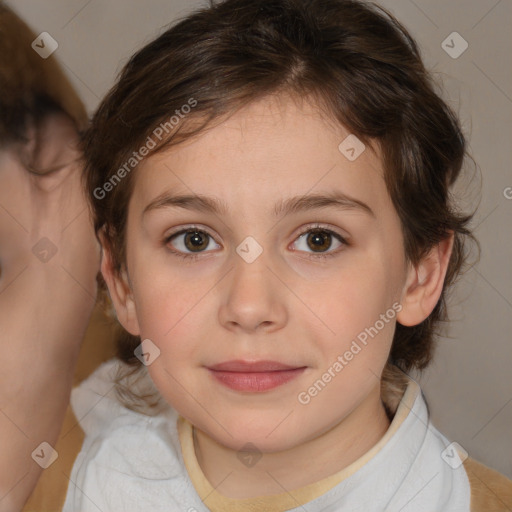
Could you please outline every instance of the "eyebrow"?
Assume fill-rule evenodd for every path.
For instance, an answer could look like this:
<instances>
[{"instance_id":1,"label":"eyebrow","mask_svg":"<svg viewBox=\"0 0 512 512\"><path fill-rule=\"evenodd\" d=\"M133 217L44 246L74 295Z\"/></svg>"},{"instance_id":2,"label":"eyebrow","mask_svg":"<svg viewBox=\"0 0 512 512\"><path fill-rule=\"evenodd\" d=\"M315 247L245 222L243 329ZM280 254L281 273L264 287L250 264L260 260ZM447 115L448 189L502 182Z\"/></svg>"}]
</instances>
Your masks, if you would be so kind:
<instances>
[{"instance_id":1,"label":"eyebrow","mask_svg":"<svg viewBox=\"0 0 512 512\"><path fill-rule=\"evenodd\" d=\"M313 194L301 196L296 196L280 201L275 204L273 212L276 217L285 214L296 213L315 209L330 208L335 208L343 210L357 210L365 213L375 218L375 214L371 208L365 203L355 198L349 196L339 191L334 191L327 194ZM182 195L166 192L157 197L146 206L142 212L142 216L153 210L168 208L180 208L222 215L226 215L229 211L227 204L223 201L216 197L197 194L184 194Z\"/></svg>"}]
</instances>

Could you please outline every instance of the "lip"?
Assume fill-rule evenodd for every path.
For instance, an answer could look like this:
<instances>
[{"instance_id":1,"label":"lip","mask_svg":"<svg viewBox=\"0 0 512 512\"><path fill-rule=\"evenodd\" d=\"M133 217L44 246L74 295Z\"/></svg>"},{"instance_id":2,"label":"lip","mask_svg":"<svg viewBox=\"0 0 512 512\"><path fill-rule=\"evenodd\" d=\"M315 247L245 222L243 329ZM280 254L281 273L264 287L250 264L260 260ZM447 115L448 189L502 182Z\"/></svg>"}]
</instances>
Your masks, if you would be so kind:
<instances>
[{"instance_id":1,"label":"lip","mask_svg":"<svg viewBox=\"0 0 512 512\"><path fill-rule=\"evenodd\" d=\"M251 361L239 360L232 360L213 365L208 367L209 369L213 370L235 372L269 372L285 370L290 370L298 368L297 366L293 366L270 360Z\"/></svg>"},{"instance_id":2,"label":"lip","mask_svg":"<svg viewBox=\"0 0 512 512\"><path fill-rule=\"evenodd\" d=\"M299 376L306 368L287 365L276 361L260 361L252 362L237 360L232 360L207 367L211 375L220 383L236 391L257 392L263 392L280 386Z\"/></svg>"}]
</instances>

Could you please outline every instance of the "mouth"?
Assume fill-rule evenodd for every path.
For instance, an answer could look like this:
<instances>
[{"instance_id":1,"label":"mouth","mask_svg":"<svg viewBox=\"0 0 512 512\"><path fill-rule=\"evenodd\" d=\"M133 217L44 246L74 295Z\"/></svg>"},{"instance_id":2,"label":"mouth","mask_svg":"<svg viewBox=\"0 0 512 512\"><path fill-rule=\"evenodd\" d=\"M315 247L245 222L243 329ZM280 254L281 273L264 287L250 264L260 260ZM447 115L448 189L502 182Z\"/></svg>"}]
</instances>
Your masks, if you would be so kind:
<instances>
[{"instance_id":1,"label":"mouth","mask_svg":"<svg viewBox=\"0 0 512 512\"><path fill-rule=\"evenodd\" d=\"M217 381L233 390L251 392L260 392L269 390L282 385L299 376L306 368L306 366L299 367L269 360L251 362L239 360L233 360L207 367L210 373Z\"/></svg>"}]
</instances>

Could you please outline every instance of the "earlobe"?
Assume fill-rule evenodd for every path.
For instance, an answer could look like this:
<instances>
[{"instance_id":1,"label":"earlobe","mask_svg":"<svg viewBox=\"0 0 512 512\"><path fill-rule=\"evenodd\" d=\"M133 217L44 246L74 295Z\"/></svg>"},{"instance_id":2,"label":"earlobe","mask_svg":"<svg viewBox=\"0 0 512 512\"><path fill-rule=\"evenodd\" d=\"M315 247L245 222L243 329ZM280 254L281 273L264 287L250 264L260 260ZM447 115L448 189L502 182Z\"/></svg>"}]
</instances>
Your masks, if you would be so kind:
<instances>
[{"instance_id":1,"label":"earlobe","mask_svg":"<svg viewBox=\"0 0 512 512\"><path fill-rule=\"evenodd\" d=\"M442 293L447 270L453 248L454 236L452 231L449 236L433 247L417 266L409 268L401 299L402 309L397 316L397 321L404 326L411 326L418 325L428 317L435 307Z\"/></svg>"},{"instance_id":2,"label":"earlobe","mask_svg":"<svg viewBox=\"0 0 512 512\"><path fill-rule=\"evenodd\" d=\"M102 242L101 271L108 288L111 299L116 312L117 317L122 326L131 334L135 336L139 335L140 333L132 291L126 270L122 269L120 276L113 269L110 251L105 246L102 235L100 235Z\"/></svg>"}]
</instances>

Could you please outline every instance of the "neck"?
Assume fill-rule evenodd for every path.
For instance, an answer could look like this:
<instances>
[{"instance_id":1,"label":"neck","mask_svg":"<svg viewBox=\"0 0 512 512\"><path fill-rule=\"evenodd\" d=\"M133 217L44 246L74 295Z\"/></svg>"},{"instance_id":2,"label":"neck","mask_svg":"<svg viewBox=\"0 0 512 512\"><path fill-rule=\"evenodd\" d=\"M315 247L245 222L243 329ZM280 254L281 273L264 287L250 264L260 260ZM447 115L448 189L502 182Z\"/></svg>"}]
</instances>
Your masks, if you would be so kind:
<instances>
[{"instance_id":1,"label":"neck","mask_svg":"<svg viewBox=\"0 0 512 512\"><path fill-rule=\"evenodd\" d=\"M194 428L194 443L197 460L205 476L218 493L231 498L243 499L282 493L311 484L341 471L358 459L375 445L383 436L391 425L380 397L380 390L378 385L360 405L340 422L319 436L285 451L265 453L255 465L244 468L237 456L237 452L220 444L199 429Z\"/></svg>"}]
</instances>

